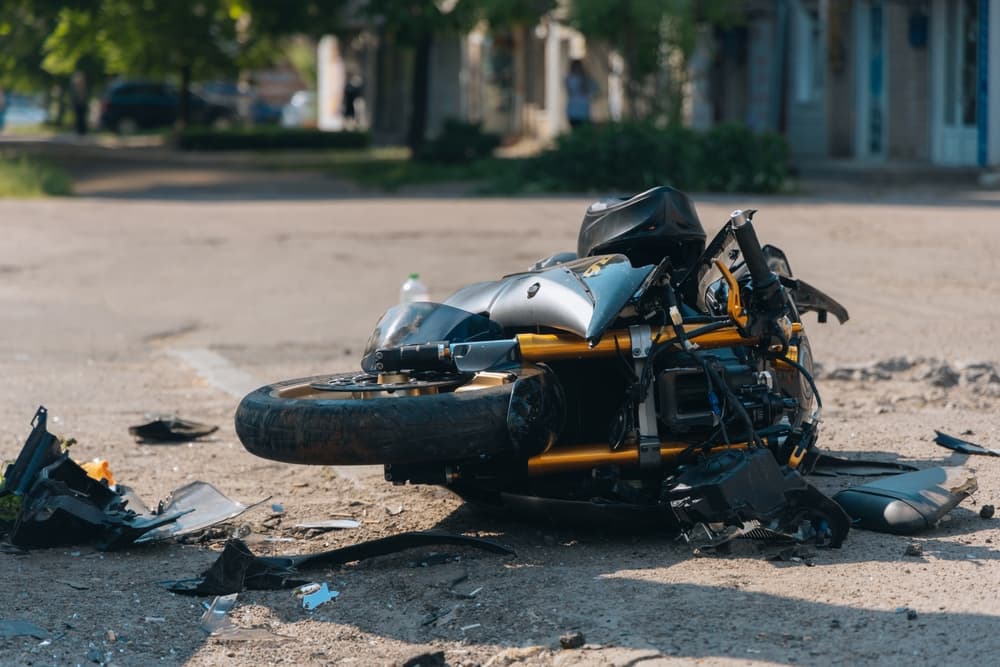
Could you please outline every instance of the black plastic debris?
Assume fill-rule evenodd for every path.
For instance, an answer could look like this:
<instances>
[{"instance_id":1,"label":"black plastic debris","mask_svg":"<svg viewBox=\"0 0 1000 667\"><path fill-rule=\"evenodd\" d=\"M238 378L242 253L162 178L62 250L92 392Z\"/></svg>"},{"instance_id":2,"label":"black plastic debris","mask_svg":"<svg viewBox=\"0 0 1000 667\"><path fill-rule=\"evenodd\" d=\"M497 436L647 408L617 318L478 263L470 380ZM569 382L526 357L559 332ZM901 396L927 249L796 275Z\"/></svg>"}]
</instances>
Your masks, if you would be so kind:
<instances>
[{"instance_id":1,"label":"black plastic debris","mask_svg":"<svg viewBox=\"0 0 1000 667\"><path fill-rule=\"evenodd\" d=\"M994 505L989 504L985 504L980 508L979 515L981 518L987 520L992 519L995 513L995 509Z\"/></svg>"},{"instance_id":2,"label":"black plastic debris","mask_svg":"<svg viewBox=\"0 0 1000 667\"><path fill-rule=\"evenodd\" d=\"M939 445L960 453L972 455L1000 456L1000 451L987 448L977 444L943 433L935 430L936 436L934 441Z\"/></svg>"},{"instance_id":3,"label":"black plastic debris","mask_svg":"<svg viewBox=\"0 0 1000 667\"><path fill-rule=\"evenodd\" d=\"M898 534L912 534L934 526L949 512L978 488L976 479L960 468L946 468L937 467L889 477L844 490L834 496L834 500L842 506L858 527L869 530Z\"/></svg>"},{"instance_id":4,"label":"black plastic debris","mask_svg":"<svg viewBox=\"0 0 1000 667\"><path fill-rule=\"evenodd\" d=\"M559 639L560 647L565 650L570 650L582 647L586 642L584 635L578 631L573 631L560 636Z\"/></svg>"},{"instance_id":5,"label":"black plastic debris","mask_svg":"<svg viewBox=\"0 0 1000 667\"><path fill-rule=\"evenodd\" d=\"M247 590L267 590L291 588L307 584L308 580L299 578L300 573L309 569L342 565L351 562L394 553L412 548L445 544L473 547L500 554L514 554L511 548L487 539L429 531L404 533L315 554L272 557L255 556L243 541L234 539L227 541L222 554L201 576L192 579L157 582L167 589L177 593L192 595L226 595Z\"/></svg>"},{"instance_id":6,"label":"black plastic debris","mask_svg":"<svg viewBox=\"0 0 1000 667\"><path fill-rule=\"evenodd\" d=\"M164 415L154 416L146 415L153 419L146 423L129 427L128 432L142 443L168 443L187 442L210 435L218 430L217 426L205 424L180 418L175 415Z\"/></svg>"},{"instance_id":7,"label":"black plastic debris","mask_svg":"<svg viewBox=\"0 0 1000 667\"><path fill-rule=\"evenodd\" d=\"M761 448L747 452L728 451L705 458L696 465L681 469L671 490L663 495L681 524L697 525L723 524L730 527L742 527L754 522L768 534L776 533L797 540L810 541L820 546L836 548L841 545L850 528L850 520L839 505L812 486L796 471L781 468L770 451Z\"/></svg>"},{"instance_id":8,"label":"black plastic debris","mask_svg":"<svg viewBox=\"0 0 1000 667\"><path fill-rule=\"evenodd\" d=\"M248 506L231 500L208 483L194 482L176 490L152 512L129 487L120 484L112 488L105 480L94 479L63 450L57 438L47 431L47 410L40 406L32 421L33 429L16 461L7 468L0 491L0 500L15 498L17 510L12 520L0 526L5 531L11 544L25 548L91 543L104 550L119 549L135 543L173 538L208 527L242 513Z\"/></svg>"},{"instance_id":9,"label":"black plastic debris","mask_svg":"<svg viewBox=\"0 0 1000 667\"><path fill-rule=\"evenodd\" d=\"M866 460L852 460L821 453L817 458L815 466L809 474L817 476L877 476L894 475L918 470L913 466L903 463Z\"/></svg>"}]
</instances>

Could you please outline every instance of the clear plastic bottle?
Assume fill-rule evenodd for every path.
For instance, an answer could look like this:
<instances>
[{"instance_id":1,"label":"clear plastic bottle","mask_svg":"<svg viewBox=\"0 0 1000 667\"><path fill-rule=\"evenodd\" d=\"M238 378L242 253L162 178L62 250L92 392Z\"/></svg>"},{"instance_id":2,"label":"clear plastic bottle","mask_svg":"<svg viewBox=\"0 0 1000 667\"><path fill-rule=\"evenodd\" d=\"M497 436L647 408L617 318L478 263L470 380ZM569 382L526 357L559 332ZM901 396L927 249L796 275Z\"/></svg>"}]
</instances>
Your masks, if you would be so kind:
<instances>
[{"instance_id":1,"label":"clear plastic bottle","mask_svg":"<svg viewBox=\"0 0 1000 667\"><path fill-rule=\"evenodd\" d=\"M419 274L415 273L411 273L400 289L400 303L408 303L430 301L429 294L427 287L419 278Z\"/></svg>"}]
</instances>

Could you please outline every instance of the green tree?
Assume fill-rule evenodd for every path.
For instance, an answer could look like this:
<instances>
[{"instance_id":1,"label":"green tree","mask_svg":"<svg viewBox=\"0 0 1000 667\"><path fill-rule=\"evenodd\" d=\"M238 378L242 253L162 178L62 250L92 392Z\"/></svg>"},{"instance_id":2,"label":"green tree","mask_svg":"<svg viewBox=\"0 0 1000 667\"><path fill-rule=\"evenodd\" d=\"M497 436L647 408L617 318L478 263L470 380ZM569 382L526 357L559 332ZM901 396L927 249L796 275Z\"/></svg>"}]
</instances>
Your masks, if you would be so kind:
<instances>
[{"instance_id":1,"label":"green tree","mask_svg":"<svg viewBox=\"0 0 1000 667\"><path fill-rule=\"evenodd\" d=\"M741 4L735 0L571 0L569 6L569 23L586 36L620 48L626 67L626 89L629 101L629 113L634 118L647 115L664 115L671 124L679 123L684 86L687 82L687 64L695 49L699 28L705 25L732 25L742 18ZM651 80L664 71L667 75L663 91Z\"/></svg>"},{"instance_id":2,"label":"green tree","mask_svg":"<svg viewBox=\"0 0 1000 667\"><path fill-rule=\"evenodd\" d=\"M414 156L422 149L426 135L430 78L430 55L434 36L466 32L483 20L494 27L532 24L554 8L557 0L434 0L368 0L364 12L375 24L383 36L402 46L413 48L414 58L410 95L410 114L407 131L407 144Z\"/></svg>"}]
</instances>

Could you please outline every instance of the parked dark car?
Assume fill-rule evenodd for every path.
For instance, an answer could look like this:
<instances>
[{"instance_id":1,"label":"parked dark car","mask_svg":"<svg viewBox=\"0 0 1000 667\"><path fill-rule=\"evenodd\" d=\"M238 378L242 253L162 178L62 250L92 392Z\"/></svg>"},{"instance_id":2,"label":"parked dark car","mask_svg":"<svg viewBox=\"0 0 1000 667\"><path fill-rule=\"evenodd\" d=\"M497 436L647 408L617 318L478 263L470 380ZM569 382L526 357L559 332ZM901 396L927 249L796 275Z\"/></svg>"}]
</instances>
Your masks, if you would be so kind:
<instances>
[{"instance_id":1,"label":"parked dark car","mask_svg":"<svg viewBox=\"0 0 1000 667\"><path fill-rule=\"evenodd\" d=\"M178 118L179 91L167 84L136 81L122 81L110 86L101 100L100 125L115 132L128 133L141 129L148 129L173 126ZM234 110L229 107L209 102L194 93L190 95L191 122L195 125L215 126L231 122L235 116Z\"/></svg>"}]
</instances>

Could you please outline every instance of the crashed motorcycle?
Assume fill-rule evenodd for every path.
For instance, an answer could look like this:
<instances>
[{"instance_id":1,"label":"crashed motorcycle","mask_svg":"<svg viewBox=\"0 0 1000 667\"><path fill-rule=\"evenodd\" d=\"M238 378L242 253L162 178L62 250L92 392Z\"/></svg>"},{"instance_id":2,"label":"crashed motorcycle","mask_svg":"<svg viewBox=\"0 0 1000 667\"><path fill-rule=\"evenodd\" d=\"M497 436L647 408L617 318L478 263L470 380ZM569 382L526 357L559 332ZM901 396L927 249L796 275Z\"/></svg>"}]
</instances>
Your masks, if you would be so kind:
<instances>
[{"instance_id":1,"label":"crashed motorcycle","mask_svg":"<svg viewBox=\"0 0 1000 667\"><path fill-rule=\"evenodd\" d=\"M813 362L802 316L812 310L823 323L831 313L842 323L849 316L841 304L792 274L788 259L778 247L760 245L752 221L754 210L735 211L710 243L689 197L670 187L657 187L629 198L597 201L585 212L576 253L561 253L537 262L530 270L462 288L441 303L422 302L397 305L383 314L368 342L358 372L283 381L260 388L243 398L235 417L236 432L248 451L264 458L298 464L384 466L386 480L399 484L442 484L470 502L566 521L588 517L616 526L640 518L688 535L695 531L720 541L735 533L782 537L839 547L850 525L844 510L804 480L816 460L821 401L812 376Z\"/></svg>"}]
</instances>

